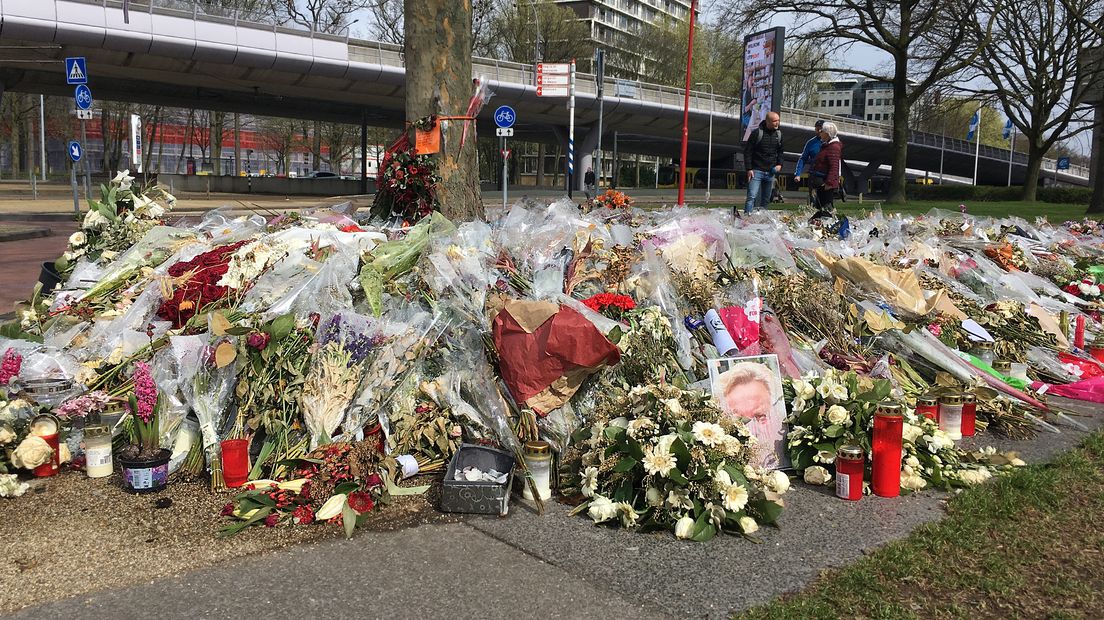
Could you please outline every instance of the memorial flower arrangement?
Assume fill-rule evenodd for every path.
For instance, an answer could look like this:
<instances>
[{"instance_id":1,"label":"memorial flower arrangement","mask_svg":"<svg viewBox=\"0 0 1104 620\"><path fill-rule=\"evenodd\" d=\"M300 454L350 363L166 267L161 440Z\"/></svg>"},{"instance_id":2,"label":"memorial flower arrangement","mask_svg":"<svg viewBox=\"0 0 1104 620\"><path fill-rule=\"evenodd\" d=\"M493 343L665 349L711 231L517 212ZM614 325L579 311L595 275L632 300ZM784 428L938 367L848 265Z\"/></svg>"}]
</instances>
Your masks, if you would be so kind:
<instances>
[{"instance_id":1,"label":"memorial flower arrangement","mask_svg":"<svg viewBox=\"0 0 1104 620\"><path fill-rule=\"evenodd\" d=\"M670 386L650 385L619 392L599 402L594 423L574 438L583 447L579 490L586 500L580 507L596 523L615 523L628 528L672 530L677 537L703 542L721 533L753 534L761 524L773 524L782 510L781 496L791 484L784 472L763 470L747 464L755 446L744 426L721 413L708 394Z\"/></svg>"},{"instance_id":2,"label":"memorial flower arrangement","mask_svg":"<svg viewBox=\"0 0 1104 620\"><path fill-rule=\"evenodd\" d=\"M594 198L595 206L607 209L631 209L634 202L631 197L624 193L616 190L610 189Z\"/></svg>"},{"instance_id":3,"label":"memorial flower arrangement","mask_svg":"<svg viewBox=\"0 0 1104 620\"><path fill-rule=\"evenodd\" d=\"M230 269L229 265L232 254L248 242L241 241L230 245L223 246L201 254L187 261L179 262L168 268L168 275L173 279L169 287L169 292L157 311L159 317L172 323L174 327L180 328L190 319L208 307L221 301L235 289L220 283Z\"/></svg>"},{"instance_id":4,"label":"memorial flower arrangement","mask_svg":"<svg viewBox=\"0 0 1104 620\"><path fill-rule=\"evenodd\" d=\"M635 301L629 296L612 293L600 293L583 300L582 303L592 310L612 319L621 320L625 313L632 310L636 307Z\"/></svg>"},{"instance_id":5,"label":"memorial flower arrangement","mask_svg":"<svg viewBox=\"0 0 1104 620\"><path fill-rule=\"evenodd\" d=\"M408 131L404 133L385 153L377 177L377 191L372 209L373 215L385 219L399 218L403 222L412 224L440 208L436 187L441 180L436 159L433 155L418 155L408 136ZM437 120L426 118L413 123L418 129L429 129Z\"/></svg>"}]
</instances>

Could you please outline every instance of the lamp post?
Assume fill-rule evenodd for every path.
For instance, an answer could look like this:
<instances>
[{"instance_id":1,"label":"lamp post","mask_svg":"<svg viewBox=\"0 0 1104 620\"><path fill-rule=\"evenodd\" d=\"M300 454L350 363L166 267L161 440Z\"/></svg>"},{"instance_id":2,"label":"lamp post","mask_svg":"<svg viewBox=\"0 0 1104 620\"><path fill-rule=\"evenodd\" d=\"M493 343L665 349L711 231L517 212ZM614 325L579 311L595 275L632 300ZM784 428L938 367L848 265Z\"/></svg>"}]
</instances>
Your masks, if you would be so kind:
<instances>
[{"instance_id":1,"label":"lamp post","mask_svg":"<svg viewBox=\"0 0 1104 620\"><path fill-rule=\"evenodd\" d=\"M709 132L707 154L707 173L705 203L710 203L711 183L712 146L713 121L713 117L715 109L715 97L713 84L705 82L699 82L694 86L708 86L711 98L711 102L709 120Z\"/></svg>"},{"instance_id":2,"label":"lamp post","mask_svg":"<svg viewBox=\"0 0 1104 620\"><path fill-rule=\"evenodd\" d=\"M688 138L689 104L689 95L691 80L694 34L697 8L697 0L691 0L689 29L687 63L684 93L684 116L682 129L681 150L677 205L685 206L685 181Z\"/></svg>"}]
</instances>

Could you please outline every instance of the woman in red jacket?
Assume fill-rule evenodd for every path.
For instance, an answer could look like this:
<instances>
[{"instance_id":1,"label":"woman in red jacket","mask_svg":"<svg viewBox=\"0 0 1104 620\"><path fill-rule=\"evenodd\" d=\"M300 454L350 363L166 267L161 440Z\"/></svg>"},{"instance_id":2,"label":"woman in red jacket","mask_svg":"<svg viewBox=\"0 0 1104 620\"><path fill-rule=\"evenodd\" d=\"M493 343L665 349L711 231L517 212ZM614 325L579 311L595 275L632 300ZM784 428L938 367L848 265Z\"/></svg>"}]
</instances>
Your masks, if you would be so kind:
<instances>
[{"instance_id":1,"label":"woman in red jacket","mask_svg":"<svg viewBox=\"0 0 1104 620\"><path fill-rule=\"evenodd\" d=\"M816 196L820 212L830 214L834 212L834 198L840 186L840 165L842 153L842 144L837 136L838 130L836 125L831 122L825 122L821 127L819 134L824 144L812 163L810 180L810 184L816 188Z\"/></svg>"}]
</instances>

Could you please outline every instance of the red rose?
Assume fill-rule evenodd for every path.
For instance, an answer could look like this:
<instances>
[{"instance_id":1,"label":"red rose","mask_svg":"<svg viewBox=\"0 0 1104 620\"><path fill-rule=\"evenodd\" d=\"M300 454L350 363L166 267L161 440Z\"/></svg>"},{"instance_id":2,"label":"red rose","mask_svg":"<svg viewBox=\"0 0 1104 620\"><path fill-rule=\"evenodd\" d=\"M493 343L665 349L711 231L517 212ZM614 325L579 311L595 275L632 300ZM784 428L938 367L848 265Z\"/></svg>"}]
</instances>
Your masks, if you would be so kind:
<instances>
[{"instance_id":1,"label":"red rose","mask_svg":"<svg viewBox=\"0 0 1104 620\"><path fill-rule=\"evenodd\" d=\"M353 510L359 514L362 514L371 511L374 507L374 501L371 495L366 492L353 492L348 497L348 504Z\"/></svg>"},{"instance_id":2,"label":"red rose","mask_svg":"<svg viewBox=\"0 0 1104 620\"><path fill-rule=\"evenodd\" d=\"M267 346L271 338L269 334L264 332L252 332L247 337L247 345L250 347L260 351L264 350Z\"/></svg>"},{"instance_id":3,"label":"red rose","mask_svg":"<svg viewBox=\"0 0 1104 620\"><path fill-rule=\"evenodd\" d=\"M226 293L226 287L206 285L201 288L200 297L204 303L210 303L222 299Z\"/></svg>"}]
</instances>

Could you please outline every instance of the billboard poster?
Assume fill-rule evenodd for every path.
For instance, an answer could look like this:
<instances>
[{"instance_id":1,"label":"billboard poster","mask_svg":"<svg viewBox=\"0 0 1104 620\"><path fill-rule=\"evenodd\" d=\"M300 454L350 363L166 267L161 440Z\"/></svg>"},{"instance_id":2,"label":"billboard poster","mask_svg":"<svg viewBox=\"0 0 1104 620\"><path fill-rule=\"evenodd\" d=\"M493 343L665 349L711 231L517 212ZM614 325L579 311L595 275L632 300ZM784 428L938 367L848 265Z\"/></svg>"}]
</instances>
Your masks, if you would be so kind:
<instances>
[{"instance_id":1,"label":"billboard poster","mask_svg":"<svg viewBox=\"0 0 1104 620\"><path fill-rule=\"evenodd\" d=\"M770 111L780 111L783 58L784 27L779 27L748 35L744 39L745 46L741 101L742 140L746 141Z\"/></svg>"}]
</instances>

